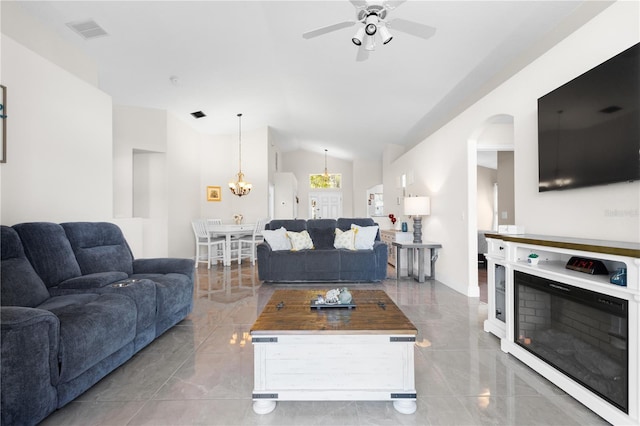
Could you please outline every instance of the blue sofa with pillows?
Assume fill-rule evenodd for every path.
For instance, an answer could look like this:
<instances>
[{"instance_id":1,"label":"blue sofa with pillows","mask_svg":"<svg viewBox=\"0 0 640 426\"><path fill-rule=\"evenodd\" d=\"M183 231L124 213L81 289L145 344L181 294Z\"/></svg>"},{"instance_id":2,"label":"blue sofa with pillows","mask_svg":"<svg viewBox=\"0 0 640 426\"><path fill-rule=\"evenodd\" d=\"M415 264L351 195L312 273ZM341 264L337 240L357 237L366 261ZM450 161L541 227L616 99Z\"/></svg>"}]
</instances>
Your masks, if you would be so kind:
<instances>
[{"instance_id":1,"label":"blue sofa with pillows","mask_svg":"<svg viewBox=\"0 0 640 426\"><path fill-rule=\"evenodd\" d=\"M380 241L379 226L370 218L338 218L340 219L280 220L272 220L265 228L263 233L265 241L257 246L259 280L267 282L378 282L386 279L387 269L387 245Z\"/></svg>"},{"instance_id":2,"label":"blue sofa with pillows","mask_svg":"<svg viewBox=\"0 0 640 426\"><path fill-rule=\"evenodd\" d=\"M0 264L1 390L1 425L35 425L52 412L73 400L189 314L193 305L194 269L192 260L171 258L155 259L135 259L120 229L112 223L75 222L59 224L40 222L0 227L1 260Z\"/></svg>"}]
</instances>

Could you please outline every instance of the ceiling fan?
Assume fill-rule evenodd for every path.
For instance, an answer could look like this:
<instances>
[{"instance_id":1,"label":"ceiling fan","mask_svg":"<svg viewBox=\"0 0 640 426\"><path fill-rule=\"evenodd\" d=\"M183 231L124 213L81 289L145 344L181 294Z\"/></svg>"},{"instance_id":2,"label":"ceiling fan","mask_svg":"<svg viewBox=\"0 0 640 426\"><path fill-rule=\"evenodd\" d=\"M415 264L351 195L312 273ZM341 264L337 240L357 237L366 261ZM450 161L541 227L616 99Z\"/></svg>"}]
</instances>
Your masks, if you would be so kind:
<instances>
[{"instance_id":1,"label":"ceiling fan","mask_svg":"<svg viewBox=\"0 0 640 426\"><path fill-rule=\"evenodd\" d=\"M359 50L358 59L365 59L369 52L375 50L376 44L376 35L378 33L383 44L389 43L393 38L389 28L425 39L432 37L435 33L436 29L432 27L412 21L399 18L387 20L387 14L407 0L389 1L377 1L349 0L356 9L356 19L341 22L313 30L303 34L303 38L308 39L341 29L353 26L359 23L364 25L359 28L351 39L354 44L361 47Z\"/></svg>"}]
</instances>

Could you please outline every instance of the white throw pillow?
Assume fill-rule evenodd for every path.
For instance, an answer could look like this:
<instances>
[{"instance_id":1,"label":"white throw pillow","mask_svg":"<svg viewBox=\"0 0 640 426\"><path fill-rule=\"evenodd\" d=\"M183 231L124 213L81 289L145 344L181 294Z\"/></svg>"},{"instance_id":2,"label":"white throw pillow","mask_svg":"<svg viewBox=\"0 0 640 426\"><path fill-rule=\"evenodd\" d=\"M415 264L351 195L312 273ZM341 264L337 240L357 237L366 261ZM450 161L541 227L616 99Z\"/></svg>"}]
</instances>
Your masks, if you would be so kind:
<instances>
[{"instance_id":1,"label":"white throw pillow","mask_svg":"<svg viewBox=\"0 0 640 426\"><path fill-rule=\"evenodd\" d=\"M290 241L292 251L296 251L306 249L314 249L313 243L309 234L308 231L304 230L300 232L296 232L288 231L285 233Z\"/></svg>"},{"instance_id":2,"label":"white throw pillow","mask_svg":"<svg viewBox=\"0 0 640 426\"><path fill-rule=\"evenodd\" d=\"M373 249L374 242L379 228L378 226L359 226L355 224L351 224L351 229L355 231L355 249Z\"/></svg>"},{"instance_id":3,"label":"white throw pillow","mask_svg":"<svg viewBox=\"0 0 640 426\"><path fill-rule=\"evenodd\" d=\"M336 249L345 248L343 249L355 250L355 231L353 230L343 231L337 228L336 227L335 232L334 246Z\"/></svg>"},{"instance_id":4,"label":"white throw pillow","mask_svg":"<svg viewBox=\"0 0 640 426\"><path fill-rule=\"evenodd\" d=\"M283 227L275 230L263 230L263 236L264 238L274 251L287 250L291 250L291 241L287 238L286 229Z\"/></svg>"}]
</instances>

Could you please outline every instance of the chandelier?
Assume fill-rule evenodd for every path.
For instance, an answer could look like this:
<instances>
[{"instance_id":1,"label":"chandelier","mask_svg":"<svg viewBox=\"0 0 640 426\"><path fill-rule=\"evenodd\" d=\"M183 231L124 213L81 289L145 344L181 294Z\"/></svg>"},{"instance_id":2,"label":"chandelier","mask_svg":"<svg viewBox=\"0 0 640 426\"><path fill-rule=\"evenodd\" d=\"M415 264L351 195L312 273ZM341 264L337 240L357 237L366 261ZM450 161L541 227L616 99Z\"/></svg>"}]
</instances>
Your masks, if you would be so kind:
<instances>
[{"instance_id":1,"label":"chandelier","mask_svg":"<svg viewBox=\"0 0 640 426\"><path fill-rule=\"evenodd\" d=\"M241 169L241 119L242 113L237 114L239 121L239 171L237 175L236 181L229 182L229 188L234 195L241 197L244 195L248 195L252 188L252 184L244 181L244 175Z\"/></svg>"}]
</instances>

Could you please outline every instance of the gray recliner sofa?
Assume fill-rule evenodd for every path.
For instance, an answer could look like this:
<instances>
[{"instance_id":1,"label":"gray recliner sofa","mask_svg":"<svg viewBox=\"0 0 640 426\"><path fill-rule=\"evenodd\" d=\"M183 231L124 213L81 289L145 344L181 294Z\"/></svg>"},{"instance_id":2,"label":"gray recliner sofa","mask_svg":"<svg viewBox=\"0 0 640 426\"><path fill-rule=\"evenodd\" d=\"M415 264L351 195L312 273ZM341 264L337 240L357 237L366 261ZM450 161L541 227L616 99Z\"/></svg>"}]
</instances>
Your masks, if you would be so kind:
<instances>
[{"instance_id":1,"label":"gray recliner sofa","mask_svg":"<svg viewBox=\"0 0 640 426\"><path fill-rule=\"evenodd\" d=\"M300 232L307 229L315 248L296 251L283 250L275 252L266 241L257 246L257 252L259 279L268 282L378 282L386 279L387 269L387 245L380 241L379 230L372 249L351 250L334 248L335 229L350 230L352 224L363 226L373 226L377 224L370 218L338 218L340 219L272 220L264 229L274 230L284 227L287 231Z\"/></svg>"},{"instance_id":2,"label":"gray recliner sofa","mask_svg":"<svg viewBox=\"0 0 640 426\"><path fill-rule=\"evenodd\" d=\"M1 425L30 425L38 423L55 410L70 402L189 314L193 306L194 267L192 260L171 258L155 259L135 259L120 229L112 223L75 222L59 224L40 222L1 227L0 241L1 251L0 291L1 363Z\"/></svg>"}]
</instances>

